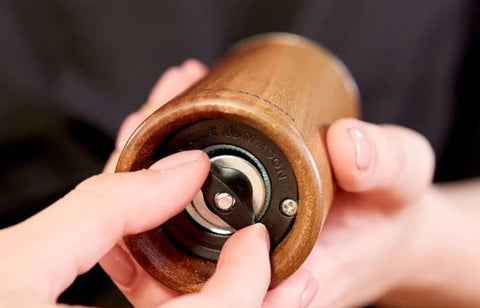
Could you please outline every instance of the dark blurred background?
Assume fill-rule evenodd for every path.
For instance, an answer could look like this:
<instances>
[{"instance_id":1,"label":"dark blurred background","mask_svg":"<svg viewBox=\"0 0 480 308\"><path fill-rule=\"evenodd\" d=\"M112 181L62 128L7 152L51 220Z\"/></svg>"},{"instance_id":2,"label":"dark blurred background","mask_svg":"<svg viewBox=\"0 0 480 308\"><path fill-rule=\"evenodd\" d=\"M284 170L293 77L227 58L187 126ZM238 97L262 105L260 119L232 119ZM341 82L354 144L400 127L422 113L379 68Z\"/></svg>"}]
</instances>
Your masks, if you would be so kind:
<instances>
[{"instance_id":1,"label":"dark blurred background","mask_svg":"<svg viewBox=\"0 0 480 308\"><path fill-rule=\"evenodd\" d=\"M364 119L376 123L395 123L410 127L424 134L433 145L437 156L436 181L450 181L480 175L480 126L479 122L480 106L477 88L479 68L480 10L476 0L415 0L395 1L373 0L321 0L317 1L253 0L100 1L88 0L51 0L47 1L1 0L0 5L0 211L0 227L5 227L25 219L62 196L84 179L99 172L113 147L116 132L122 120L144 102L155 81L166 68L193 57L211 65L236 41L257 33L283 31L301 34L322 44L339 56L351 71L359 86ZM101 270L97 267L81 277L59 298L62 302L110 307L128 304Z\"/></svg>"}]
</instances>

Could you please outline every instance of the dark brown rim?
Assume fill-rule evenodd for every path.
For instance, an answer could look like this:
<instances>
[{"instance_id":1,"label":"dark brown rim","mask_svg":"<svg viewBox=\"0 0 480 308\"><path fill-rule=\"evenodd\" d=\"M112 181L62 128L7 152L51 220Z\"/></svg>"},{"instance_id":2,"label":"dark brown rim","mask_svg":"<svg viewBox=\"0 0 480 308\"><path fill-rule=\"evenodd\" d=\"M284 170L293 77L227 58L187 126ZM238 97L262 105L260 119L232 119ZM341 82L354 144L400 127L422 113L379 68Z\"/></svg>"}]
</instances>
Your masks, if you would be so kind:
<instances>
[{"instance_id":1,"label":"dark brown rim","mask_svg":"<svg viewBox=\"0 0 480 308\"><path fill-rule=\"evenodd\" d=\"M299 207L295 223L287 236L274 250L271 255L272 271L271 287L275 286L295 272L305 260L314 246L324 220L325 212L328 207L322 190L321 177L316 164L304 141L296 129L292 120L278 110L270 110L270 113L261 113L245 104L216 99L205 99L195 102L183 101L179 99L175 103L171 103L158 110L143 123L132 136L125 147L118 161L116 172L133 171L150 167L149 157L170 133L183 126L202 119L225 118L243 122L263 132L275 142L285 154L293 168L297 178L299 193ZM186 253L171 243L159 227L150 231L124 238L125 243L139 264L152 276L166 286L181 292L197 291L215 270L215 263L207 261Z\"/></svg>"}]
</instances>

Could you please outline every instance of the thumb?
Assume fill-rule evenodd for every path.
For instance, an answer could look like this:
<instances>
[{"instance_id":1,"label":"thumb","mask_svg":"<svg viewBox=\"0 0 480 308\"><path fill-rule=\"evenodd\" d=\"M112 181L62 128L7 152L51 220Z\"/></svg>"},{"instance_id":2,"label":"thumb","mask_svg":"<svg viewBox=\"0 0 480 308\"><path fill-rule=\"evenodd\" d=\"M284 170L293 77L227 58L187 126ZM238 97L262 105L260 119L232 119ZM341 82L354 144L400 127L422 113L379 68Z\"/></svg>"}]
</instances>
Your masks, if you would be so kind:
<instances>
[{"instance_id":1,"label":"thumb","mask_svg":"<svg viewBox=\"0 0 480 308\"><path fill-rule=\"evenodd\" d=\"M270 245L268 232L264 225L260 224L256 224L244 228L234 233L226 242L223 248L214 274L199 293L178 297L162 306L162 308L193 307L260 307L269 286L271 273L269 255L269 249Z\"/></svg>"},{"instance_id":2,"label":"thumb","mask_svg":"<svg viewBox=\"0 0 480 308\"><path fill-rule=\"evenodd\" d=\"M3 231L0 237L0 247L19 247L8 251L9 255L0 267L0 272L7 274L4 281L9 281L8 276L14 277L20 287L24 287L33 284L32 288L44 288L37 293L47 296L46 300L52 300L80 274L88 270L123 236L148 230L162 223L175 214L182 210L199 190L209 170L208 156L200 151L189 151L175 154L156 163L150 169L136 172L98 175L84 181L62 199L38 214L20 224Z\"/></svg>"},{"instance_id":3,"label":"thumb","mask_svg":"<svg viewBox=\"0 0 480 308\"><path fill-rule=\"evenodd\" d=\"M376 125L352 119L342 119L332 124L327 133L327 144L334 172L339 185L343 189L350 192L363 192L382 191L391 194L401 200L410 200L417 197L431 182L435 163L434 153L426 138L411 130L403 127L391 125Z\"/></svg>"}]
</instances>

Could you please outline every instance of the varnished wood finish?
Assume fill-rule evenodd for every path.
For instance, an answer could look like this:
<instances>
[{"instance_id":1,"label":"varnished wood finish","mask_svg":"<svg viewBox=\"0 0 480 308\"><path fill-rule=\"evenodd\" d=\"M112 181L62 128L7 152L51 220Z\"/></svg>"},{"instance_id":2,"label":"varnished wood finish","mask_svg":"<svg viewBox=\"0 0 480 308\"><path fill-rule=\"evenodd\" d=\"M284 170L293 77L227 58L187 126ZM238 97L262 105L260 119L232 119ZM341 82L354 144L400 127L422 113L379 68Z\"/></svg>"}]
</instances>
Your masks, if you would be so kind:
<instances>
[{"instance_id":1,"label":"varnished wood finish","mask_svg":"<svg viewBox=\"0 0 480 308\"><path fill-rule=\"evenodd\" d=\"M322 132L333 121L340 118L358 116L358 104L355 84L343 67L333 56L315 44L298 36L285 34L273 34L255 37L239 43L215 66L205 78L152 114L134 133L125 147L119 160L116 171L121 172L148 168L152 163L152 154L167 136L177 129L202 119L225 118L243 122L261 131L274 141L285 154L292 166L297 179L299 192L299 207L295 223L288 235L272 252L272 287L276 286L295 271L304 261L312 249L329 209L333 196L332 176ZM170 288L183 292L197 292L214 271L216 264L186 253L171 243L161 228L125 238L125 242L138 262L156 279Z\"/></svg>"}]
</instances>

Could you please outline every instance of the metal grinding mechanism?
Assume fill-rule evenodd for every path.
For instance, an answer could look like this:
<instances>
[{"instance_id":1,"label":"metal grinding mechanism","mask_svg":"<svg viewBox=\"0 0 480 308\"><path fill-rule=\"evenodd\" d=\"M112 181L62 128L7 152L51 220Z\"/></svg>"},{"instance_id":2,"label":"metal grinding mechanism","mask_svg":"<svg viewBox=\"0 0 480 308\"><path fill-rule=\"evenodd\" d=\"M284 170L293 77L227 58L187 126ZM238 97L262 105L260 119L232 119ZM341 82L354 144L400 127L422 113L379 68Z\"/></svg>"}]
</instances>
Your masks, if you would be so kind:
<instances>
[{"instance_id":1,"label":"metal grinding mechanism","mask_svg":"<svg viewBox=\"0 0 480 308\"><path fill-rule=\"evenodd\" d=\"M292 34L269 34L250 38L235 45L223 59L214 66L206 77L153 113L134 133L123 150L116 168L117 172L132 171L147 168L159 159L179 151L201 149L210 156L211 170L201 189L185 210L162 225L150 231L124 238L125 243L140 265L152 276L166 286L181 292L196 292L213 273L222 246L232 233L246 226L260 222L267 227L271 240L272 288L294 273L304 261L313 247L329 209L333 196L333 185L330 167L325 147L324 134L329 124L340 118L358 116L357 90L354 82L342 64L328 52L307 39Z\"/></svg>"}]
</instances>

